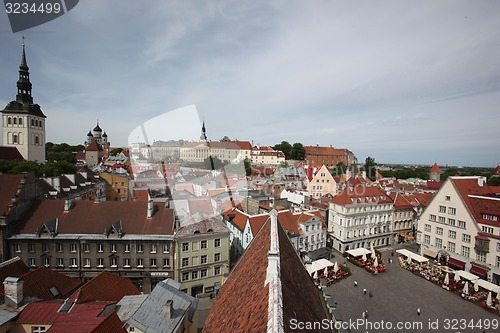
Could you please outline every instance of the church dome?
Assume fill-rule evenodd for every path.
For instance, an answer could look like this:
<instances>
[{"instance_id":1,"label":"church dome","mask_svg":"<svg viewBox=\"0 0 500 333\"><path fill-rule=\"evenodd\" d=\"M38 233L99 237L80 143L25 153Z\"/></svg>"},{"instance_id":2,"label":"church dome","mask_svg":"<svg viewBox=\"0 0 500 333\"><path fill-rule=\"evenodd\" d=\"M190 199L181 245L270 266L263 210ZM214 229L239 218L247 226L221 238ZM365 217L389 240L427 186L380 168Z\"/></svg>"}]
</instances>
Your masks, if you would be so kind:
<instances>
[{"instance_id":1,"label":"church dome","mask_svg":"<svg viewBox=\"0 0 500 333\"><path fill-rule=\"evenodd\" d=\"M108 136L105 131L102 136L103 137L108 137Z\"/></svg>"},{"instance_id":2,"label":"church dome","mask_svg":"<svg viewBox=\"0 0 500 333\"><path fill-rule=\"evenodd\" d=\"M92 130L95 132L102 132L102 130L99 126L98 123L97 126Z\"/></svg>"},{"instance_id":3,"label":"church dome","mask_svg":"<svg viewBox=\"0 0 500 333\"><path fill-rule=\"evenodd\" d=\"M93 137L93 135L89 129L88 135L87 133L87 137Z\"/></svg>"}]
</instances>

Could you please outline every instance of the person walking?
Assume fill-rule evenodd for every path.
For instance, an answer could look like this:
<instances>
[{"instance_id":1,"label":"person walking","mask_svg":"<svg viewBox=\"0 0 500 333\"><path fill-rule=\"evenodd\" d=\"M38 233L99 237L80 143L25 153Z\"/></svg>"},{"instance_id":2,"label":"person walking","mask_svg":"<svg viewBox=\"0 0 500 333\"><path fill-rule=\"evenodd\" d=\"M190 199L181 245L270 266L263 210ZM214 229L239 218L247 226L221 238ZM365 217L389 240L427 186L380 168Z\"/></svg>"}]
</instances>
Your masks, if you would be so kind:
<instances>
[{"instance_id":1,"label":"person walking","mask_svg":"<svg viewBox=\"0 0 500 333\"><path fill-rule=\"evenodd\" d=\"M363 293L366 294L367 292L366 288L363 288Z\"/></svg>"},{"instance_id":2,"label":"person walking","mask_svg":"<svg viewBox=\"0 0 500 333\"><path fill-rule=\"evenodd\" d=\"M420 316L421 311L419 307L417 310L417 315Z\"/></svg>"},{"instance_id":3,"label":"person walking","mask_svg":"<svg viewBox=\"0 0 500 333\"><path fill-rule=\"evenodd\" d=\"M373 296L373 294L371 290L369 293L369 297L372 298Z\"/></svg>"},{"instance_id":4,"label":"person walking","mask_svg":"<svg viewBox=\"0 0 500 333\"><path fill-rule=\"evenodd\" d=\"M354 287L357 287L358 285L357 280L355 280L354 283Z\"/></svg>"}]
</instances>

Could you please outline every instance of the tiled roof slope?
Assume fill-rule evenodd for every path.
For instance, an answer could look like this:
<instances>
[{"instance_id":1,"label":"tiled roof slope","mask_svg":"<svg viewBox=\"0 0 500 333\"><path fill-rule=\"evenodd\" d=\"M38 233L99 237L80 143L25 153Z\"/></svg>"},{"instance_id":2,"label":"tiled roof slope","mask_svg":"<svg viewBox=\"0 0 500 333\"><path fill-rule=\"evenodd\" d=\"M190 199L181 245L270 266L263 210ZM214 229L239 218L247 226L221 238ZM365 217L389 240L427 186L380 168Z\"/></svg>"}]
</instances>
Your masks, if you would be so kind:
<instances>
[{"instance_id":1,"label":"tiled roof slope","mask_svg":"<svg viewBox=\"0 0 500 333\"><path fill-rule=\"evenodd\" d=\"M24 159L20 152L19 151L16 147L0 146L0 159L3 160L8 160L23 161Z\"/></svg>"},{"instance_id":2,"label":"tiled roof slope","mask_svg":"<svg viewBox=\"0 0 500 333\"><path fill-rule=\"evenodd\" d=\"M32 271L22 275L19 277L24 280L23 291L25 296L34 297L41 299L51 299L64 297L81 285L80 281L76 279L44 267L40 267ZM56 287L60 294L55 296L49 288Z\"/></svg>"},{"instance_id":3,"label":"tiled roof slope","mask_svg":"<svg viewBox=\"0 0 500 333\"><path fill-rule=\"evenodd\" d=\"M436 164L438 163L434 163L434 164L430 170L431 173L440 173L441 171L438 165Z\"/></svg>"},{"instance_id":4,"label":"tiled roof slope","mask_svg":"<svg viewBox=\"0 0 500 333\"><path fill-rule=\"evenodd\" d=\"M482 180L478 177L449 177L457 190L460 194L464 202L467 206L469 210L473 215L476 220L482 217L476 211L473 205L471 200L470 195L475 196L485 196L496 197L496 189L489 186L487 186L485 178L482 184L480 184Z\"/></svg>"},{"instance_id":5,"label":"tiled roof slope","mask_svg":"<svg viewBox=\"0 0 500 333\"><path fill-rule=\"evenodd\" d=\"M81 287L67 299L71 302L81 303L97 301L105 301L118 302L123 297L129 295L137 295L141 293L128 278L117 276L105 271L104 271Z\"/></svg>"},{"instance_id":6,"label":"tiled roof slope","mask_svg":"<svg viewBox=\"0 0 500 333\"><path fill-rule=\"evenodd\" d=\"M364 199L364 203L367 203L367 198L370 198L371 202L375 202L383 204L388 203L392 203L392 199L383 191L380 188L372 186L359 186L352 188L347 188L343 189L341 193L335 196L330 202L341 205L347 205L363 203L358 199ZM356 199L355 203L352 199Z\"/></svg>"},{"instance_id":7,"label":"tiled roof slope","mask_svg":"<svg viewBox=\"0 0 500 333\"><path fill-rule=\"evenodd\" d=\"M271 328L281 327L283 332L293 332L290 323L291 319L302 321L319 322L324 319L330 319L319 292L304 267L282 227L272 218L268 218L249 247L235 267L222 287L205 323L203 333L220 332L268 332L268 314L274 309L274 304L282 304L282 316L278 315L273 319L280 318ZM268 259L268 253L273 251L272 242L277 242L279 261L279 274L268 274L268 267L272 267L271 259ZM277 285L268 281L270 276L278 277L280 281ZM277 234L272 234L273 222L276 226ZM270 214L277 213L273 210ZM270 301L270 297L276 297Z\"/></svg>"},{"instance_id":8,"label":"tiled roof slope","mask_svg":"<svg viewBox=\"0 0 500 333\"><path fill-rule=\"evenodd\" d=\"M12 200L18 189L20 182L24 175L12 175L0 174L0 216L8 213L9 209L9 204L11 204Z\"/></svg>"},{"instance_id":9,"label":"tiled roof slope","mask_svg":"<svg viewBox=\"0 0 500 333\"><path fill-rule=\"evenodd\" d=\"M58 234L97 234L101 235L105 229L110 228L111 224L119 220L122 221L123 234L173 235L173 231L174 213L173 209L166 208L163 204L155 204L154 214L151 219L147 219L147 202L129 202L113 201L97 202L81 200L73 202L73 206L68 212L64 212L64 200L50 200L36 202L20 223L14 234L34 234L42 224L48 221L58 218Z\"/></svg>"},{"instance_id":10,"label":"tiled roof slope","mask_svg":"<svg viewBox=\"0 0 500 333\"><path fill-rule=\"evenodd\" d=\"M19 277L24 274L29 272L29 268L23 262L20 257L16 257L0 263L0 282L2 282L8 277ZM0 285L0 302L5 297L3 282Z\"/></svg>"}]
</instances>

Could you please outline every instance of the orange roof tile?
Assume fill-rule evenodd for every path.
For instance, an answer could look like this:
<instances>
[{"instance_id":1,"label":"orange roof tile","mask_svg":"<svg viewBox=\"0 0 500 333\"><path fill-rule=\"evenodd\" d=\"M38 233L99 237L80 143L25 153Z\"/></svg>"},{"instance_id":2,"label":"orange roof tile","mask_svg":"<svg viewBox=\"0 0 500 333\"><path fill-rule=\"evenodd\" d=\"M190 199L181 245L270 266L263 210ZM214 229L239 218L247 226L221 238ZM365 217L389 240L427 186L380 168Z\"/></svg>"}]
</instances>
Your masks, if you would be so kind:
<instances>
[{"instance_id":1,"label":"orange roof tile","mask_svg":"<svg viewBox=\"0 0 500 333\"><path fill-rule=\"evenodd\" d=\"M440 173L441 171L438 165L436 164L438 163L434 163L434 164L430 170L431 173Z\"/></svg>"},{"instance_id":2,"label":"orange roof tile","mask_svg":"<svg viewBox=\"0 0 500 333\"><path fill-rule=\"evenodd\" d=\"M80 281L76 279L54 271L45 267L39 267L34 270L19 277L24 280L23 288L25 296L34 297L47 300L48 299L60 298L67 295L81 285ZM60 294L54 295L49 288L56 287Z\"/></svg>"},{"instance_id":3,"label":"orange roof tile","mask_svg":"<svg viewBox=\"0 0 500 333\"><path fill-rule=\"evenodd\" d=\"M19 150L15 147L4 146L0 146L0 159L3 160L19 161L23 161L24 159Z\"/></svg>"},{"instance_id":4,"label":"orange roof tile","mask_svg":"<svg viewBox=\"0 0 500 333\"><path fill-rule=\"evenodd\" d=\"M394 208L395 210L404 209L409 209L413 208L413 205L409 202L405 196L399 193L397 193L394 200Z\"/></svg>"},{"instance_id":5,"label":"orange roof tile","mask_svg":"<svg viewBox=\"0 0 500 333\"><path fill-rule=\"evenodd\" d=\"M384 204L393 202L391 198L383 191L379 188L374 186L359 186L352 188L344 188L341 193L332 198L332 203L343 205L347 205L365 203L370 202L375 202Z\"/></svg>"},{"instance_id":6,"label":"orange roof tile","mask_svg":"<svg viewBox=\"0 0 500 333\"><path fill-rule=\"evenodd\" d=\"M104 271L85 284L69 297L70 302L82 303L100 301L106 301L117 302L126 295L138 295L141 293L134 284L127 278L114 275L106 271Z\"/></svg>"},{"instance_id":7,"label":"orange roof tile","mask_svg":"<svg viewBox=\"0 0 500 333\"><path fill-rule=\"evenodd\" d=\"M23 262L20 257L16 257L0 263L0 281L4 281L8 277L19 277L28 272L29 272L29 268ZM0 289L0 299L3 300L4 295L4 286L1 282Z\"/></svg>"},{"instance_id":8,"label":"orange roof tile","mask_svg":"<svg viewBox=\"0 0 500 333\"><path fill-rule=\"evenodd\" d=\"M8 213L10 209L9 205L12 203L12 200L15 196L21 181L23 179L23 175L14 175L0 174L0 216Z\"/></svg>"},{"instance_id":9,"label":"orange roof tile","mask_svg":"<svg viewBox=\"0 0 500 333\"><path fill-rule=\"evenodd\" d=\"M101 145L96 142L98 141L93 140L86 148L87 151L103 151L102 147Z\"/></svg>"}]
</instances>

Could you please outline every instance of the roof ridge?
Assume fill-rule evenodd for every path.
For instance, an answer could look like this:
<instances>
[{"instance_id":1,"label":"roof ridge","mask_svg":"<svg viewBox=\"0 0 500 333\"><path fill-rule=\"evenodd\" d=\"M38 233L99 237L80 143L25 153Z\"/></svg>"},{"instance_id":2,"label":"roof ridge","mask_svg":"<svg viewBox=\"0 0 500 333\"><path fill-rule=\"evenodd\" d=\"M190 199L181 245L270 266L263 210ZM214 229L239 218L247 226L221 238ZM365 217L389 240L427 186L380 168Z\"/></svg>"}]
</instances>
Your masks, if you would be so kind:
<instances>
[{"instance_id":1,"label":"roof ridge","mask_svg":"<svg viewBox=\"0 0 500 333\"><path fill-rule=\"evenodd\" d=\"M18 256L15 257L2 262L0 262L0 268L7 266L11 264L20 260L22 259Z\"/></svg>"}]
</instances>

